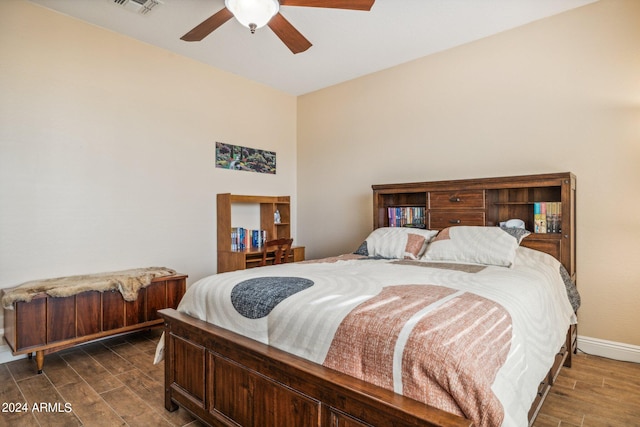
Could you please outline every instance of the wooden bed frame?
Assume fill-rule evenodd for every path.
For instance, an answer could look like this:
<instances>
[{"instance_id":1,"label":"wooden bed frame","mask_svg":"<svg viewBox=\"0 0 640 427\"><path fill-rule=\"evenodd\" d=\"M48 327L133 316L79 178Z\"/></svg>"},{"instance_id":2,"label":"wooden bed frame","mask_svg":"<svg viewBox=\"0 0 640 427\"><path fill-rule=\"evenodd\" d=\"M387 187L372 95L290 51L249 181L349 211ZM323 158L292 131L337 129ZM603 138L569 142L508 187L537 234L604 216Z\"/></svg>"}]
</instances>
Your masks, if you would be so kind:
<instances>
[{"instance_id":1,"label":"wooden bed frame","mask_svg":"<svg viewBox=\"0 0 640 427\"><path fill-rule=\"evenodd\" d=\"M393 426L425 426L450 427L473 426L472 421L446 412L303 359L170 309L158 311L165 322L165 408L171 412L180 406L207 424L218 426L323 426L330 427ZM563 202L562 234L557 236L536 236L525 245L550 253L560 259L575 280L575 175L565 173L528 176L379 186L374 186L374 227L385 226L386 208L399 200L408 200L406 192L426 193L427 217L442 218L441 212L428 202L435 192L452 191L457 195L450 200L459 202L464 191L482 190L483 225L494 225L494 221L517 217L525 218L529 230L533 215L533 200L521 200L527 198ZM575 351L576 327L572 325L552 367L539 386L538 395L529 412L531 424L562 366L571 366L571 354ZM518 201L509 201L506 194L514 194ZM508 207L502 214L497 205ZM479 218L472 215L461 218Z\"/></svg>"}]
</instances>

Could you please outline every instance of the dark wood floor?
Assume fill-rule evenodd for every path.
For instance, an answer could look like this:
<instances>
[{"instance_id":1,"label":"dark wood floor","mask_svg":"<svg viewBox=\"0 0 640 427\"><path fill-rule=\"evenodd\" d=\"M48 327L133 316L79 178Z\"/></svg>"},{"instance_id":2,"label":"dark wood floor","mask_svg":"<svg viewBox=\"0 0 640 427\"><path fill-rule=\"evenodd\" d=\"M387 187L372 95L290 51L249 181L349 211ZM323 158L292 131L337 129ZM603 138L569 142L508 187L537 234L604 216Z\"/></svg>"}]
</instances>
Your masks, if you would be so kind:
<instances>
[{"instance_id":1,"label":"dark wood floor","mask_svg":"<svg viewBox=\"0 0 640 427\"><path fill-rule=\"evenodd\" d=\"M618 361L582 354L574 355L572 367L562 369L543 406L541 412L534 423L534 427L547 427L554 426L570 427L579 426L588 427L603 426L636 427L640 426L640 364Z\"/></svg>"},{"instance_id":2,"label":"dark wood floor","mask_svg":"<svg viewBox=\"0 0 640 427\"><path fill-rule=\"evenodd\" d=\"M35 374L35 360L24 359L0 365L0 405L0 426L145 426L183 426L196 427L201 425L182 410L171 413L165 411L163 403L163 364L153 365L152 360L159 334L157 330L104 340L46 356L43 375ZM560 426L564 427L583 426L640 426L640 365L615 361L580 354L576 356L572 368L562 370L535 423L535 427ZM25 404L27 411L18 412Z\"/></svg>"},{"instance_id":3,"label":"dark wood floor","mask_svg":"<svg viewBox=\"0 0 640 427\"><path fill-rule=\"evenodd\" d=\"M0 402L28 402L26 413L13 411L0 413L0 426L135 426L185 426L194 427L202 425L182 410L171 413L164 409L164 364L153 365L153 358L160 331L156 330L122 336L84 345L46 356L42 375L36 375L35 360L24 359L0 365ZM60 402L59 409L46 407L43 411L33 410L33 404ZM65 412L64 403L70 403L70 411Z\"/></svg>"}]
</instances>

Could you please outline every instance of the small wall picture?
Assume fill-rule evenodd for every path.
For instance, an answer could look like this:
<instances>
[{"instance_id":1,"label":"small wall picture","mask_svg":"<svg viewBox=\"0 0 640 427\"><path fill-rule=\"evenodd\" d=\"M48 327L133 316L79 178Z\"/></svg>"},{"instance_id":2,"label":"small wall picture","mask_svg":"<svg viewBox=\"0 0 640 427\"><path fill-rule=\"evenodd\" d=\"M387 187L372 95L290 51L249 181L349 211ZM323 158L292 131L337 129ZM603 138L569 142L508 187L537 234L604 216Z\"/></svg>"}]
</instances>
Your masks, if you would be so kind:
<instances>
[{"instance_id":1,"label":"small wall picture","mask_svg":"<svg viewBox=\"0 0 640 427\"><path fill-rule=\"evenodd\" d=\"M276 174L276 152L263 150L247 147L216 142L216 167L219 168L272 174Z\"/></svg>"}]
</instances>

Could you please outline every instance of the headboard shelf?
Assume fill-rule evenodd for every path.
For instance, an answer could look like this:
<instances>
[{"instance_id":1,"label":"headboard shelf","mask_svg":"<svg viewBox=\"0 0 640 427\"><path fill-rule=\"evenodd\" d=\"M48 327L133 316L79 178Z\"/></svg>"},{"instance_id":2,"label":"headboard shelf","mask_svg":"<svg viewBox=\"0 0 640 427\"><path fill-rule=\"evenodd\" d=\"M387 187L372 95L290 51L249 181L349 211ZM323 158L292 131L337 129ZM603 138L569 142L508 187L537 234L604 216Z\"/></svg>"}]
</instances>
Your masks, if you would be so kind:
<instances>
[{"instance_id":1,"label":"headboard shelf","mask_svg":"<svg viewBox=\"0 0 640 427\"><path fill-rule=\"evenodd\" d=\"M456 225L497 226L510 219L521 219L529 231L535 231L534 215L537 208L548 209L549 218L557 225L544 233L533 233L522 242L523 246L546 252L559 259L575 280L575 242L576 176L569 172L547 174L439 181L373 185L373 208L374 228L393 226L393 221L389 218L395 208L419 208L424 210L424 223L427 228L438 229ZM550 212L556 213L553 217Z\"/></svg>"}]
</instances>

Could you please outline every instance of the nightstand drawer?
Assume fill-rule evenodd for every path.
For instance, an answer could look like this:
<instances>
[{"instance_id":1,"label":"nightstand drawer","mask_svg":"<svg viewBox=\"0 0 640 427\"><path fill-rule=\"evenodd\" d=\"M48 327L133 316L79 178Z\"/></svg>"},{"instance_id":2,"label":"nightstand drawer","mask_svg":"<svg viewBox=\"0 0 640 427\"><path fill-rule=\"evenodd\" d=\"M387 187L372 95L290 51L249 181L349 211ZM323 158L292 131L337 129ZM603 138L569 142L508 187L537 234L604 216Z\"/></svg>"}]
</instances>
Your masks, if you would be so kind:
<instances>
[{"instance_id":1,"label":"nightstand drawer","mask_svg":"<svg viewBox=\"0 0 640 427\"><path fill-rule=\"evenodd\" d=\"M561 259L561 241L560 237L556 234L547 234L543 235L531 234L522 240L521 245L522 246L544 252L549 253L557 259ZM557 236L557 238L552 238Z\"/></svg>"},{"instance_id":2,"label":"nightstand drawer","mask_svg":"<svg viewBox=\"0 0 640 427\"><path fill-rule=\"evenodd\" d=\"M485 194L483 190L471 190L469 191L453 191L431 192L429 194L429 205L430 209L453 209L457 210L462 209L484 209L485 205Z\"/></svg>"},{"instance_id":3,"label":"nightstand drawer","mask_svg":"<svg viewBox=\"0 0 640 427\"><path fill-rule=\"evenodd\" d=\"M431 211L429 214L429 229L437 230L453 226L485 226L485 212L483 211L476 212L472 211Z\"/></svg>"}]
</instances>

